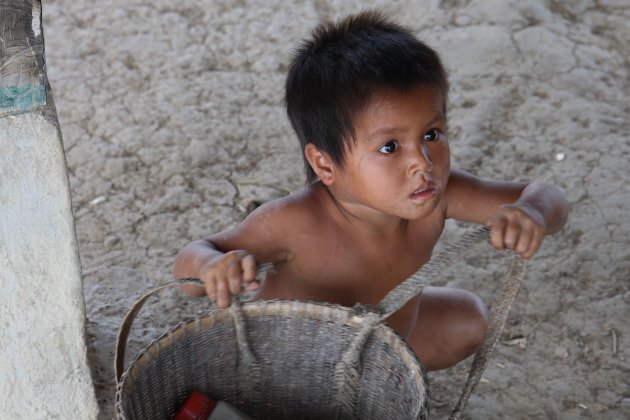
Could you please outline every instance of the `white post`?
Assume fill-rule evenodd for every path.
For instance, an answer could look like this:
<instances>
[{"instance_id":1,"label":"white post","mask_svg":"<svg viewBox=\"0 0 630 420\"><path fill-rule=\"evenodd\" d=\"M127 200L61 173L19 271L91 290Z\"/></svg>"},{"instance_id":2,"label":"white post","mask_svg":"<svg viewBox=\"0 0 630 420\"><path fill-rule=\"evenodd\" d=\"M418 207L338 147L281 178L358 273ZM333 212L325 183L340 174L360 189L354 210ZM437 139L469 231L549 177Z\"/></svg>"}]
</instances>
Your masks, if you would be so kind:
<instances>
[{"instance_id":1,"label":"white post","mask_svg":"<svg viewBox=\"0 0 630 420\"><path fill-rule=\"evenodd\" d=\"M62 141L52 96L46 77L43 34L41 24L41 2L37 1L0 2L0 419L41 419L45 418L86 419L96 418L98 411L86 356L87 352L84 335L85 315L80 266Z\"/></svg>"}]
</instances>

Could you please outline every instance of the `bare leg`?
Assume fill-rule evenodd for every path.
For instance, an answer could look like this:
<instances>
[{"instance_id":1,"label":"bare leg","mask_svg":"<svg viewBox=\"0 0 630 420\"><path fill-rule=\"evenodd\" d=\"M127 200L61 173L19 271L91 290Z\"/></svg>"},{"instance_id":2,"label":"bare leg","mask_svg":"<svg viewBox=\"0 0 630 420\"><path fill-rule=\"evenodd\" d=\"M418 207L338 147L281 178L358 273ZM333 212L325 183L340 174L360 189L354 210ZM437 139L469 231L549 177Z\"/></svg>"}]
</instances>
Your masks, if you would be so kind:
<instances>
[{"instance_id":1,"label":"bare leg","mask_svg":"<svg viewBox=\"0 0 630 420\"><path fill-rule=\"evenodd\" d=\"M465 290L442 287L426 287L420 297L416 324L407 338L408 343L414 350L425 367L429 370L438 370L450 367L463 360L476 351L481 344L485 335L487 327L487 310L482 300L476 295Z\"/></svg>"}]
</instances>

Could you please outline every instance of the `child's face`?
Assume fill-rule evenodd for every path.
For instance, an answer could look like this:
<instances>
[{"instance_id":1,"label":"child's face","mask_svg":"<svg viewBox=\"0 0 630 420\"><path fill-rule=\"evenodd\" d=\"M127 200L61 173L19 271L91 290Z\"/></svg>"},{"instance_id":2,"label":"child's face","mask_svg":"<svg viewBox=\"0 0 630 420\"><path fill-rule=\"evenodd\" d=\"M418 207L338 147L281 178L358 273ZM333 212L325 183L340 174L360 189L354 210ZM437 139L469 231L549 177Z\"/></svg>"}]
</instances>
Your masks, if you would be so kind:
<instances>
[{"instance_id":1,"label":"child's face","mask_svg":"<svg viewBox=\"0 0 630 420\"><path fill-rule=\"evenodd\" d=\"M411 220L427 216L435 209L445 189L450 169L450 151L445 132L446 128L442 97L437 90L429 87L419 87L405 94L389 91L377 93L355 120L355 143L347 148L341 175L335 181L335 186L340 197L369 211Z\"/></svg>"}]
</instances>

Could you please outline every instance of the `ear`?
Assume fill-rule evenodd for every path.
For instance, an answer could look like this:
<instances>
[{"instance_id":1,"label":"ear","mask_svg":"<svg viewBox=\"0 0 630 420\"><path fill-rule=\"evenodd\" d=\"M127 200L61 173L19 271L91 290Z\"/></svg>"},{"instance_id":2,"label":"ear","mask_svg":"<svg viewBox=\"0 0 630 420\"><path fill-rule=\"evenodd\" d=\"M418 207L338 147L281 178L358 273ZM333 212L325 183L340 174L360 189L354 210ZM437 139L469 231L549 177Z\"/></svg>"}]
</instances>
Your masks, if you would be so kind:
<instances>
[{"instance_id":1,"label":"ear","mask_svg":"<svg viewBox=\"0 0 630 420\"><path fill-rule=\"evenodd\" d=\"M319 150L316 146L309 142L305 147L304 152L305 156L311 167L322 183L327 186L333 184L335 179L335 165L331 158L326 152Z\"/></svg>"}]
</instances>

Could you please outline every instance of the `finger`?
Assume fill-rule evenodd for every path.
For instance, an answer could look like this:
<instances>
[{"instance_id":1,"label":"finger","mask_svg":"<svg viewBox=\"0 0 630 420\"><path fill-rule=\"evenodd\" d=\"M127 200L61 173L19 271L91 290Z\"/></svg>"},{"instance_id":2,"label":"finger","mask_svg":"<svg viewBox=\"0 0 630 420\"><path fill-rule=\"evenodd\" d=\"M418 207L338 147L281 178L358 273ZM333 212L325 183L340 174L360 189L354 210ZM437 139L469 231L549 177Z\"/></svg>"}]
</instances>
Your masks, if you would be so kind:
<instances>
[{"instance_id":1,"label":"finger","mask_svg":"<svg viewBox=\"0 0 630 420\"><path fill-rule=\"evenodd\" d=\"M536 253L542 244L542 242L544 238L544 234L541 229L541 231L535 231L531 240L529 246L528 250L524 253L523 258L529 259L530 258Z\"/></svg>"},{"instance_id":2,"label":"finger","mask_svg":"<svg viewBox=\"0 0 630 420\"><path fill-rule=\"evenodd\" d=\"M216 280L213 275L212 277L202 280L204 281L206 293L209 298L214 302L216 302L217 298Z\"/></svg>"},{"instance_id":3,"label":"finger","mask_svg":"<svg viewBox=\"0 0 630 420\"><path fill-rule=\"evenodd\" d=\"M240 261L236 260L231 263L228 267L226 275L228 287L231 294L236 294L240 293L242 287L243 279L241 265Z\"/></svg>"},{"instance_id":4,"label":"finger","mask_svg":"<svg viewBox=\"0 0 630 420\"><path fill-rule=\"evenodd\" d=\"M506 248L514 250L519 240L521 229L520 224L512 222L506 227L503 240L504 244Z\"/></svg>"},{"instance_id":5,"label":"finger","mask_svg":"<svg viewBox=\"0 0 630 420\"><path fill-rule=\"evenodd\" d=\"M489 223L490 231L489 235L490 243L494 248L500 251L505 250L504 237L504 231L507 224L506 219L502 217L500 218L492 218Z\"/></svg>"},{"instance_id":6,"label":"finger","mask_svg":"<svg viewBox=\"0 0 630 420\"><path fill-rule=\"evenodd\" d=\"M182 285L177 287L184 293L192 297L198 297L207 296L207 294L205 286L196 285L192 285L188 284L189 285Z\"/></svg>"},{"instance_id":7,"label":"finger","mask_svg":"<svg viewBox=\"0 0 630 420\"><path fill-rule=\"evenodd\" d=\"M218 281L216 285L217 291L216 290L217 297L216 302L219 307L223 309L229 307L229 300L230 296L227 283L225 279L222 281Z\"/></svg>"},{"instance_id":8,"label":"finger","mask_svg":"<svg viewBox=\"0 0 630 420\"><path fill-rule=\"evenodd\" d=\"M525 257L526 253L527 254L530 249L531 242L533 234L533 231L528 229L521 230L514 248L514 250L518 256Z\"/></svg>"},{"instance_id":9,"label":"finger","mask_svg":"<svg viewBox=\"0 0 630 420\"><path fill-rule=\"evenodd\" d=\"M248 284L255 280L256 274L256 262L254 256L248 253L241 261L242 274L244 284Z\"/></svg>"},{"instance_id":10,"label":"finger","mask_svg":"<svg viewBox=\"0 0 630 420\"><path fill-rule=\"evenodd\" d=\"M253 280L245 286L245 289L248 291L253 291L258 290L260 286L260 282L256 280Z\"/></svg>"}]
</instances>

